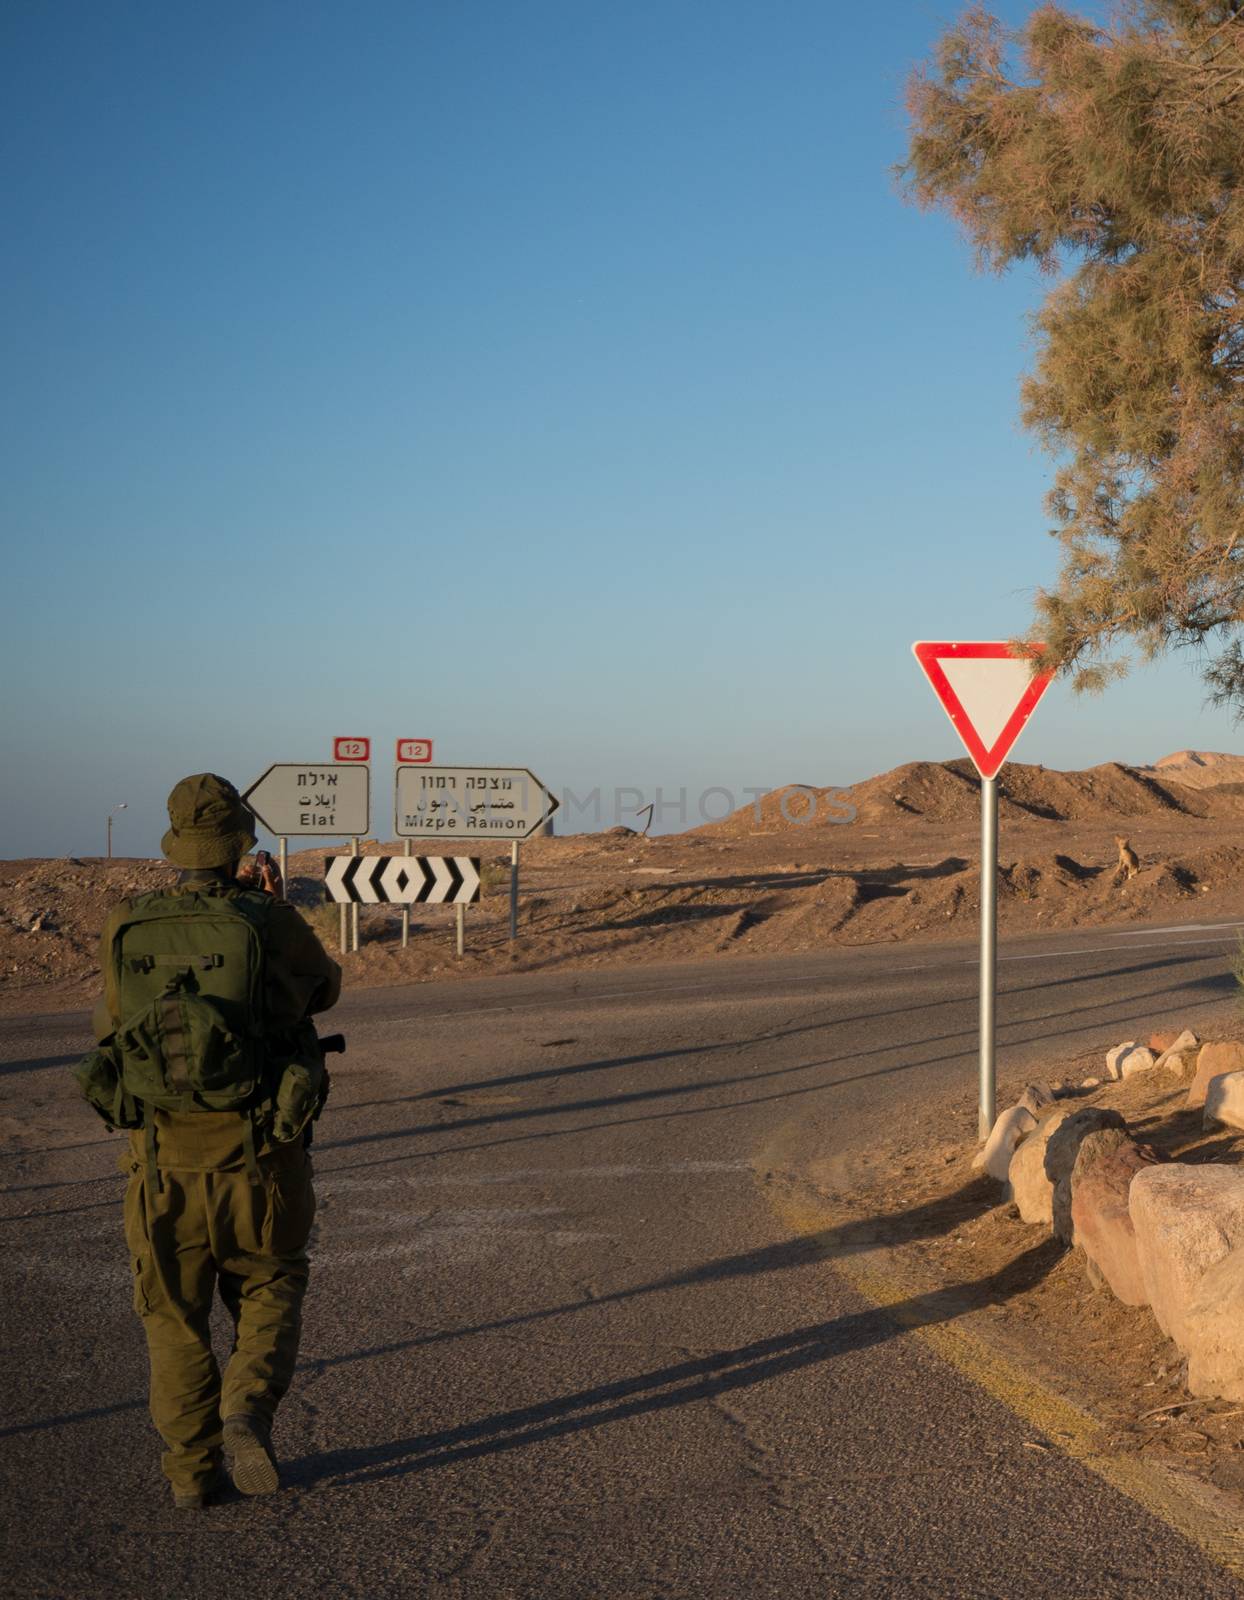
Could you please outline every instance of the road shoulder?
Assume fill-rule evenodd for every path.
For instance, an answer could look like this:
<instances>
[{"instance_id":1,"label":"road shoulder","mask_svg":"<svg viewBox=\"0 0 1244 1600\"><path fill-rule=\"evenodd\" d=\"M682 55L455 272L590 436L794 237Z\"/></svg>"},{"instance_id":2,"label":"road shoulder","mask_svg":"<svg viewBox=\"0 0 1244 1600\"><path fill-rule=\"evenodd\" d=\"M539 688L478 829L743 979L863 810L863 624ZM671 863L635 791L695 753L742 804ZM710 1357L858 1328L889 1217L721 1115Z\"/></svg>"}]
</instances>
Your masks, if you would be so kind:
<instances>
[{"instance_id":1,"label":"road shoulder","mask_svg":"<svg viewBox=\"0 0 1244 1600\"><path fill-rule=\"evenodd\" d=\"M1244 1410L1228 1401L1193 1399L1184 1386L1187 1363L1147 1310L1128 1308L1088 1282L1081 1256L1058 1245L1042 1227L1025 1227L996 1184L970 1168L977 1142L963 1138L962 1106L949 1102L922 1110L919 1138L896 1139L865 1151L822 1153L811 1148L807 1124L784 1125L756 1154L752 1166L764 1200L785 1228L819 1254L836 1274L1021 1419L1028 1431L1023 1449L1059 1452L1079 1462L1191 1542L1233 1577L1244 1581ZM1143 1122L1141 1089L1133 1082L1126 1113Z\"/></svg>"}]
</instances>

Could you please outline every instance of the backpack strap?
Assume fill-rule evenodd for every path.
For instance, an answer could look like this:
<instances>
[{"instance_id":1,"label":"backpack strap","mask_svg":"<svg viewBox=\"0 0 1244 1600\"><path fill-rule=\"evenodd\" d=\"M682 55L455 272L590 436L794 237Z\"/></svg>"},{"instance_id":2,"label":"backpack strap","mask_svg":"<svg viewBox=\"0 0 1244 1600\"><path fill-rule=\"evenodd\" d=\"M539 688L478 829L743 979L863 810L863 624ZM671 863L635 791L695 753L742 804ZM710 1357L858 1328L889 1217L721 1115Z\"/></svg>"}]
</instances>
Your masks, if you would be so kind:
<instances>
[{"instance_id":1,"label":"backpack strap","mask_svg":"<svg viewBox=\"0 0 1244 1600\"><path fill-rule=\"evenodd\" d=\"M251 1185L258 1185L261 1180L256 1153L255 1140L255 1123L253 1110L248 1108L241 1113L243 1120L242 1142L247 1173Z\"/></svg>"},{"instance_id":2,"label":"backpack strap","mask_svg":"<svg viewBox=\"0 0 1244 1600\"><path fill-rule=\"evenodd\" d=\"M189 1077L189 1044L186 1015L180 999L180 990L184 987L185 972L171 979L157 1002L160 1030L162 1036L165 1071L169 1085L178 1095L190 1098L194 1092Z\"/></svg>"},{"instance_id":3,"label":"backpack strap","mask_svg":"<svg viewBox=\"0 0 1244 1600\"><path fill-rule=\"evenodd\" d=\"M145 1103L143 1107L144 1121L144 1136L147 1166L147 1175L156 1192L159 1192L162 1186L157 1159L155 1122L153 1108Z\"/></svg>"},{"instance_id":4,"label":"backpack strap","mask_svg":"<svg viewBox=\"0 0 1244 1600\"><path fill-rule=\"evenodd\" d=\"M159 966L173 966L187 973L193 969L208 970L223 965L223 956L218 953L193 955L158 953L128 959L126 965L135 973L149 972Z\"/></svg>"}]
</instances>

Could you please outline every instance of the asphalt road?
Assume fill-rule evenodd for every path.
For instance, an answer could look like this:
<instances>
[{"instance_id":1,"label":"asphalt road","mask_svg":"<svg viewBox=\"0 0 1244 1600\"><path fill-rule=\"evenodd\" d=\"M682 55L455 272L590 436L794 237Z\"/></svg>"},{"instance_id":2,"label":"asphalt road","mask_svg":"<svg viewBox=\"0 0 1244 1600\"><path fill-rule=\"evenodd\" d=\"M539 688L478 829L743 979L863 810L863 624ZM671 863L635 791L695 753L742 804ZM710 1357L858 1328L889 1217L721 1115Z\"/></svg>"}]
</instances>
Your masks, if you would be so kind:
<instances>
[{"instance_id":1,"label":"asphalt road","mask_svg":"<svg viewBox=\"0 0 1244 1600\"><path fill-rule=\"evenodd\" d=\"M189 1517L168 1506L144 1401L145 1367L121 1236L116 1144L76 1100L66 1069L86 1042L79 1015L7 1019L0 1054L0 1316L4 1345L0 1471L5 1549L0 1589L13 1596L226 1596L311 1590L319 1596L574 1597L590 1596L1192 1597L1244 1595L1244 1587L1161 1519L1056 1448L1032 1450L1033 1428L918 1337L906 1320L865 1300L822 1253L793 1237L765 1196L773 1159L865 1161L879 1126L957 1094L969 1133L975 1122L975 965L969 946L878 946L820 956L481 980L354 993L334 1015L351 1039L316 1145L319 1215L301 1375L277 1422L287 1489L269 1500L232 1503ZM1235 926L1052 935L1002 946L999 1061L1004 1082L1167 1023L1206 1022L1234 1003Z\"/></svg>"}]
</instances>

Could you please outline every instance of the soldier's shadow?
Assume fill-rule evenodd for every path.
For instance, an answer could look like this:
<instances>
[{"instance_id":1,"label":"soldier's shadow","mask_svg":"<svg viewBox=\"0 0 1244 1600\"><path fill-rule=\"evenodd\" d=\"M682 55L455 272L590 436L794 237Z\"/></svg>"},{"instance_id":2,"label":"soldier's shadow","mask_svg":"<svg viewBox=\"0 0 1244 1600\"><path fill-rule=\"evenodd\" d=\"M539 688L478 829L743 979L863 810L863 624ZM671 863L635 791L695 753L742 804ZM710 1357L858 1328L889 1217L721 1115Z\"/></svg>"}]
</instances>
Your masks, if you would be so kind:
<instances>
[{"instance_id":1,"label":"soldier's shadow","mask_svg":"<svg viewBox=\"0 0 1244 1600\"><path fill-rule=\"evenodd\" d=\"M1010 1263L1004 1272L922 1293L887 1307L870 1308L727 1349L497 1413L450 1428L312 1454L285 1464L282 1474L289 1485L308 1487L318 1483L362 1484L500 1454L631 1419L705 1401L887 1342L905 1333L945 1323L988 1304L998 1304L1046 1274L1063 1252L1049 1239Z\"/></svg>"}]
</instances>

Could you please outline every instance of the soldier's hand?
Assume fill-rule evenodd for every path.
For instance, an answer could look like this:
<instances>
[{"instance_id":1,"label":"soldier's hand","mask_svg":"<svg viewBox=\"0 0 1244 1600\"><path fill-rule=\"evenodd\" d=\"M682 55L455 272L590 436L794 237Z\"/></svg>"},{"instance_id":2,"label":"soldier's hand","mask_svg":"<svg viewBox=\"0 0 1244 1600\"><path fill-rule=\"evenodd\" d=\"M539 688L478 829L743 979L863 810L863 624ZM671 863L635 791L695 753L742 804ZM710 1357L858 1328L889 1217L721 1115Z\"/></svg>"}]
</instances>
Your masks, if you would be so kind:
<instances>
[{"instance_id":1,"label":"soldier's hand","mask_svg":"<svg viewBox=\"0 0 1244 1600\"><path fill-rule=\"evenodd\" d=\"M250 890L264 892L283 899L284 885L278 866L266 852L261 852L259 858L245 858L239 865L236 875L237 881Z\"/></svg>"},{"instance_id":2,"label":"soldier's hand","mask_svg":"<svg viewBox=\"0 0 1244 1600\"><path fill-rule=\"evenodd\" d=\"M277 898L284 898L284 885L278 866L271 859L263 861L260 868L260 882L259 886L263 891Z\"/></svg>"}]
</instances>

